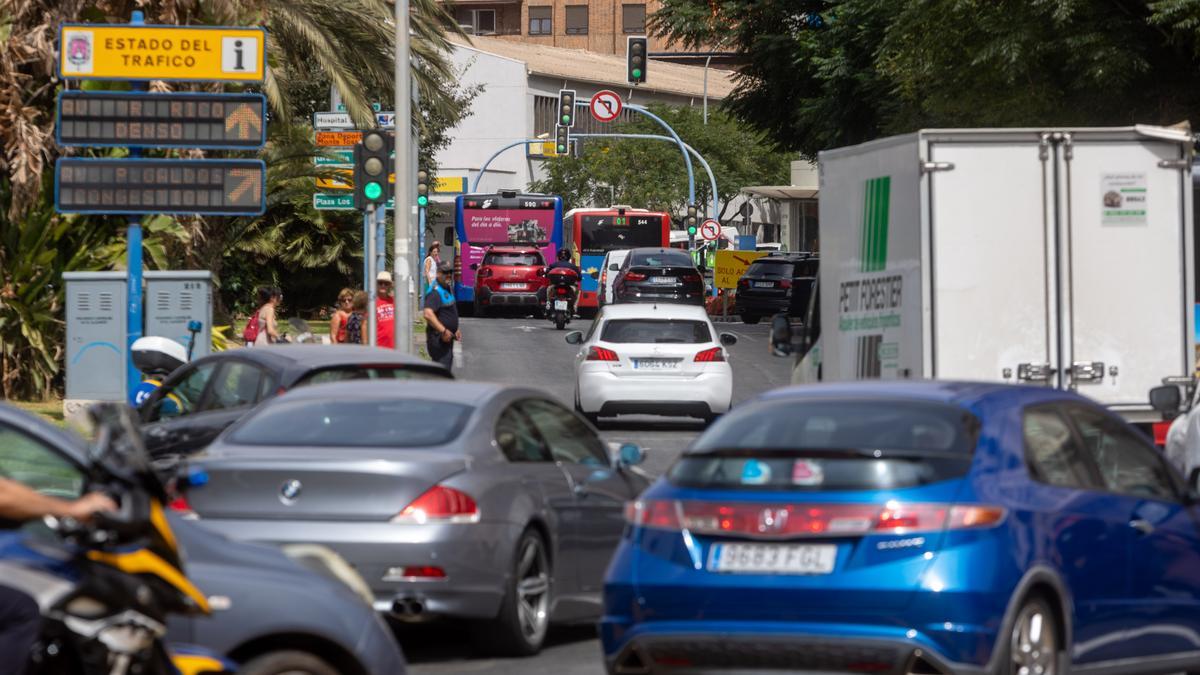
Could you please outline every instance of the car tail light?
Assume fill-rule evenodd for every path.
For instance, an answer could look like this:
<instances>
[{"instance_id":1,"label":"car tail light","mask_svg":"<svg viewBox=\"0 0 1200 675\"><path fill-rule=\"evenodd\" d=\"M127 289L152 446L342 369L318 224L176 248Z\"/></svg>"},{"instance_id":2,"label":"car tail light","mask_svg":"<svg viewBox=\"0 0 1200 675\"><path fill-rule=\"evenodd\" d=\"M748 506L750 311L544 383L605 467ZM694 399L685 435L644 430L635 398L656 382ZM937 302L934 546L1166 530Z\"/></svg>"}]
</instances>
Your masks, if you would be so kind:
<instances>
[{"instance_id":1,"label":"car tail light","mask_svg":"<svg viewBox=\"0 0 1200 675\"><path fill-rule=\"evenodd\" d=\"M607 276L608 272L606 268L601 274L600 279L600 285L603 289L607 287Z\"/></svg>"},{"instance_id":2,"label":"car tail light","mask_svg":"<svg viewBox=\"0 0 1200 675\"><path fill-rule=\"evenodd\" d=\"M725 360L724 354L722 348L717 347L698 352L694 358L694 362L724 362Z\"/></svg>"},{"instance_id":3,"label":"car tail light","mask_svg":"<svg viewBox=\"0 0 1200 675\"><path fill-rule=\"evenodd\" d=\"M186 497L181 494L176 496L168 502L168 509L176 512L186 519L198 519L198 515L192 508Z\"/></svg>"},{"instance_id":4,"label":"car tail light","mask_svg":"<svg viewBox=\"0 0 1200 675\"><path fill-rule=\"evenodd\" d=\"M740 278L737 284L739 288L745 288L750 286L750 280L746 278Z\"/></svg>"},{"instance_id":5,"label":"car tail light","mask_svg":"<svg viewBox=\"0 0 1200 675\"><path fill-rule=\"evenodd\" d=\"M624 279L628 281L644 281L647 277L647 275L639 272L630 271L625 273Z\"/></svg>"},{"instance_id":6,"label":"car tail light","mask_svg":"<svg viewBox=\"0 0 1200 675\"><path fill-rule=\"evenodd\" d=\"M1171 425L1171 422L1167 421L1152 423L1152 431L1154 443L1160 447L1166 447L1167 435Z\"/></svg>"},{"instance_id":7,"label":"car tail light","mask_svg":"<svg viewBox=\"0 0 1200 675\"><path fill-rule=\"evenodd\" d=\"M761 537L848 536L875 534L896 534L992 527L1001 523L1006 515L1004 508L982 505L918 504L856 505L735 503L731 504L661 500L642 500L626 504L625 520L633 526L672 530L687 530L695 534Z\"/></svg>"},{"instance_id":8,"label":"car tail light","mask_svg":"<svg viewBox=\"0 0 1200 675\"><path fill-rule=\"evenodd\" d=\"M681 278L683 282L690 283L695 283L701 281L701 276L697 274L688 273L690 274L684 274Z\"/></svg>"},{"instance_id":9,"label":"car tail light","mask_svg":"<svg viewBox=\"0 0 1200 675\"><path fill-rule=\"evenodd\" d=\"M789 279L784 279L777 281L778 288L789 289L792 287L792 281Z\"/></svg>"},{"instance_id":10,"label":"car tail light","mask_svg":"<svg viewBox=\"0 0 1200 675\"><path fill-rule=\"evenodd\" d=\"M409 578L442 579L446 577L445 571L442 568L434 566L405 566L402 571L402 577Z\"/></svg>"},{"instance_id":11,"label":"car tail light","mask_svg":"<svg viewBox=\"0 0 1200 675\"><path fill-rule=\"evenodd\" d=\"M586 360L591 361L599 361L614 362L619 361L618 354L614 351L603 347L593 346L589 348Z\"/></svg>"},{"instance_id":12,"label":"car tail light","mask_svg":"<svg viewBox=\"0 0 1200 675\"><path fill-rule=\"evenodd\" d=\"M459 523L473 523L479 521L480 515L476 502L470 495L456 489L441 485L437 485L425 492L408 505L396 516L391 519L392 523L410 523L421 524L432 521Z\"/></svg>"}]
</instances>

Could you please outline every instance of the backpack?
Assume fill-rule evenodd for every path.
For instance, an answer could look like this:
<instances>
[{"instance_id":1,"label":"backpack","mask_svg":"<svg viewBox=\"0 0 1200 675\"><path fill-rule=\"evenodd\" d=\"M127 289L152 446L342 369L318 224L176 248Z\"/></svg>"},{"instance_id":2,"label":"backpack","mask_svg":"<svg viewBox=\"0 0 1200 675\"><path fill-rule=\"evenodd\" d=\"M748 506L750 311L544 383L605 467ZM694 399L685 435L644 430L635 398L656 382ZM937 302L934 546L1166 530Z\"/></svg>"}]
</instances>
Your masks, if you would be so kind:
<instances>
[{"instance_id":1,"label":"backpack","mask_svg":"<svg viewBox=\"0 0 1200 675\"><path fill-rule=\"evenodd\" d=\"M260 330L259 321L259 315L262 308L258 308L247 323L243 331L243 339L246 345L253 344L257 338Z\"/></svg>"}]
</instances>

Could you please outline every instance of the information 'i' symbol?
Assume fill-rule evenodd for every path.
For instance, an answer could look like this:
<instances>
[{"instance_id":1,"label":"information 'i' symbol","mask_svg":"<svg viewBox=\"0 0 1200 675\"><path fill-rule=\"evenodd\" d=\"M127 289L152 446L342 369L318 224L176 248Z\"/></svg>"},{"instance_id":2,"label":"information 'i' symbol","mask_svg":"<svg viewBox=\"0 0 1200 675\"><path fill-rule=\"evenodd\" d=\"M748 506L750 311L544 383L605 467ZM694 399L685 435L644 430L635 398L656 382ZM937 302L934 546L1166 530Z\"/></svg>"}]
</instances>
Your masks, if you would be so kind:
<instances>
[{"instance_id":1,"label":"information 'i' symbol","mask_svg":"<svg viewBox=\"0 0 1200 675\"><path fill-rule=\"evenodd\" d=\"M236 40L234 43L235 65L234 70L244 70L245 68L243 64L243 55L242 48L243 44L242 40Z\"/></svg>"}]
</instances>

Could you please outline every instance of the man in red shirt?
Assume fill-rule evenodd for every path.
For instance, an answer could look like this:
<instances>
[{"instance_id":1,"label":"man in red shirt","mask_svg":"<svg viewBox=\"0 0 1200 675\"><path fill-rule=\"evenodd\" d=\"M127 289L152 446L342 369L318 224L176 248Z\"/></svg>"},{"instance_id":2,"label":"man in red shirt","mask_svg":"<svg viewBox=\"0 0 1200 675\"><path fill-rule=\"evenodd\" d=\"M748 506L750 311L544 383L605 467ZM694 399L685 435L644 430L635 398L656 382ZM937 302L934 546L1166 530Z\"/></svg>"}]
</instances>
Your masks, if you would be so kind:
<instances>
[{"instance_id":1,"label":"man in red shirt","mask_svg":"<svg viewBox=\"0 0 1200 675\"><path fill-rule=\"evenodd\" d=\"M377 346L390 349L395 349L395 309L393 295L393 281L390 272L385 270L378 273L376 281L377 291L376 311L377 327Z\"/></svg>"}]
</instances>

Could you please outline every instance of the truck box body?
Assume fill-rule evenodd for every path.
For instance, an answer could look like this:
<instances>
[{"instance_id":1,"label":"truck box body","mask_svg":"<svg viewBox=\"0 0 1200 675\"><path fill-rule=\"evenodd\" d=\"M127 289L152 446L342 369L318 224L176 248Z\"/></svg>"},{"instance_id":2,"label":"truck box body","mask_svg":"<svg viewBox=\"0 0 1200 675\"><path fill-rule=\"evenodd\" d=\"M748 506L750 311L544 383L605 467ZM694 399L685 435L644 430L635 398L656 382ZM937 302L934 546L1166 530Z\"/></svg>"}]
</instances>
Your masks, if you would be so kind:
<instances>
[{"instance_id":1,"label":"truck box body","mask_svg":"<svg viewBox=\"0 0 1200 675\"><path fill-rule=\"evenodd\" d=\"M1063 129L929 130L820 153L821 337L822 379L831 381L877 378L931 378L1035 384L1076 389L1136 421L1157 420L1147 402L1148 390L1165 378L1193 372L1193 249L1190 133L1182 130L1140 126L1109 129Z\"/></svg>"}]
</instances>

